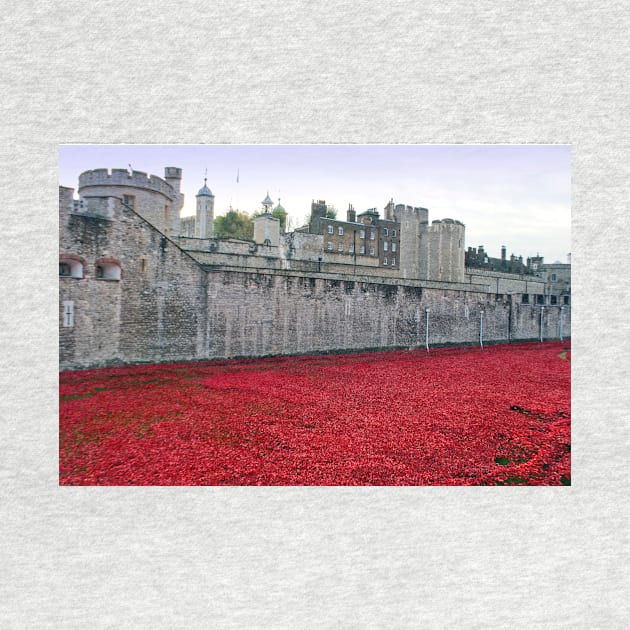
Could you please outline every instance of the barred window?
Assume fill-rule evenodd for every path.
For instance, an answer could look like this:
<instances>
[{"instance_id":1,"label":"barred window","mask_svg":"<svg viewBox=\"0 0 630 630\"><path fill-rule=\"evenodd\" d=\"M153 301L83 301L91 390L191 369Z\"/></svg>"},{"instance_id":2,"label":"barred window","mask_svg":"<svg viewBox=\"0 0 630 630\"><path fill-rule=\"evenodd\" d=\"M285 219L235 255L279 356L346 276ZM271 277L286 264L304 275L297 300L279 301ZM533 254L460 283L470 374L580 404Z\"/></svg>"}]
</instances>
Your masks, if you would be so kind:
<instances>
[{"instance_id":1,"label":"barred window","mask_svg":"<svg viewBox=\"0 0 630 630\"><path fill-rule=\"evenodd\" d=\"M344 243L340 242L338 244L338 251L341 252L343 251L343 244Z\"/></svg>"}]
</instances>

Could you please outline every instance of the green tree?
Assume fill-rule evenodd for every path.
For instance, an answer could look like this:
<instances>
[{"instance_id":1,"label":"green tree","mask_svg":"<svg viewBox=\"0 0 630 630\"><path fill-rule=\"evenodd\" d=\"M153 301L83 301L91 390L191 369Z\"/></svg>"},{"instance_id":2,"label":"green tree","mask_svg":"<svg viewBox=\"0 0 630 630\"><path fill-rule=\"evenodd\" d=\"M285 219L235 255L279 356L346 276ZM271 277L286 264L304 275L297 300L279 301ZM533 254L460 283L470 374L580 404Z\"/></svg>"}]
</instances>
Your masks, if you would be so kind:
<instances>
[{"instance_id":1,"label":"green tree","mask_svg":"<svg viewBox=\"0 0 630 630\"><path fill-rule=\"evenodd\" d=\"M253 240L254 229L253 219L246 213L231 209L224 215L215 217L215 237L220 238L233 238L245 240Z\"/></svg>"}]
</instances>

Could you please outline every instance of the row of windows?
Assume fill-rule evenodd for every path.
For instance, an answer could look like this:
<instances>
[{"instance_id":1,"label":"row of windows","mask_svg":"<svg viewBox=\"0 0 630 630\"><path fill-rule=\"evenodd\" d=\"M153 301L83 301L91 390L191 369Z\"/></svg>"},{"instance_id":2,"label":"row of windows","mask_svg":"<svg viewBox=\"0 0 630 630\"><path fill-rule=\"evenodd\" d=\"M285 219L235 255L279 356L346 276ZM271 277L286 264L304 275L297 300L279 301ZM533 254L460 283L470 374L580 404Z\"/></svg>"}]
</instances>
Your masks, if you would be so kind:
<instances>
[{"instance_id":1,"label":"row of windows","mask_svg":"<svg viewBox=\"0 0 630 630\"><path fill-rule=\"evenodd\" d=\"M338 225L337 230L338 235L341 236L344 234L344 228ZM366 235L366 231L362 229L359 232L359 238L365 239ZM334 234L334 229L333 225L328 225L328 234ZM371 229L370 234L370 240L375 240L375 231ZM383 228L383 236L389 236L389 228ZM392 228L392 236L394 239L397 235L397 230Z\"/></svg>"},{"instance_id":2,"label":"row of windows","mask_svg":"<svg viewBox=\"0 0 630 630\"><path fill-rule=\"evenodd\" d=\"M337 245L337 252L344 252L344 243L340 242ZM334 247L333 242L329 241L327 243L327 251L333 251ZM354 244L350 244L347 251L351 254L355 252ZM364 255L366 252L366 247L362 244L359 249L359 253ZM374 256L376 255L375 248L370 246L369 251L369 255Z\"/></svg>"},{"instance_id":3,"label":"row of windows","mask_svg":"<svg viewBox=\"0 0 630 630\"><path fill-rule=\"evenodd\" d=\"M534 295L534 303L537 305L546 305L546 296L541 294ZM554 295L549 295L549 305L558 305L558 296ZM521 301L524 304L530 304L530 298L529 294L523 294ZM569 305L569 296L567 295L562 296L562 303L565 305Z\"/></svg>"},{"instance_id":4,"label":"row of windows","mask_svg":"<svg viewBox=\"0 0 630 630\"><path fill-rule=\"evenodd\" d=\"M62 257L59 262L59 276L65 278L83 279L85 276L85 262L77 257ZM122 273L122 269L118 262L111 259L98 259L95 264L95 279L121 281Z\"/></svg>"},{"instance_id":5,"label":"row of windows","mask_svg":"<svg viewBox=\"0 0 630 630\"><path fill-rule=\"evenodd\" d=\"M337 252L344 252L344 242L337 242ZM327 241L327 251L334 251L334 246L332 241ZM348 253L354 253L355 249L354 244L349 244L348 249ZM391 249L392 253L396 253L396 243L391 243ZM361 245L359 252L361 254L365 254L366 249L364 245ZM370 246L369 251L371 256L375 256L375 248ZM383 251L386 252L388 251L388 243L384 241L383 247Z\"/></svg>"}]
</instances>

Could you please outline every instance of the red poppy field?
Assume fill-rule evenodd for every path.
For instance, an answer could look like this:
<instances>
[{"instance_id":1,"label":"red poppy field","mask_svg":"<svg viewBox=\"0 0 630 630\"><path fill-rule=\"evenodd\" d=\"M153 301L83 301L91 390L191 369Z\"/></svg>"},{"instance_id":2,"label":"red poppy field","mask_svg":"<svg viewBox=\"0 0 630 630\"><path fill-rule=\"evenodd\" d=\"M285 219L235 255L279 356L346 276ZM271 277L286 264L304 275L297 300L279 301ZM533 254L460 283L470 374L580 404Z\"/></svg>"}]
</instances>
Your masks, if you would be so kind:
<instances>
[{"instance_id":1,"label":"red poppy field","mask_svg":"<svg viewBox=\"0 0 630 630\"><path fill-rule=\"evenodd\" d=\"M570 347L566 341L495 346L434 349L428 354L423 350L122 367L60 373L59 469L62 485L570 485Z\"/></svg>"}]
</instances>

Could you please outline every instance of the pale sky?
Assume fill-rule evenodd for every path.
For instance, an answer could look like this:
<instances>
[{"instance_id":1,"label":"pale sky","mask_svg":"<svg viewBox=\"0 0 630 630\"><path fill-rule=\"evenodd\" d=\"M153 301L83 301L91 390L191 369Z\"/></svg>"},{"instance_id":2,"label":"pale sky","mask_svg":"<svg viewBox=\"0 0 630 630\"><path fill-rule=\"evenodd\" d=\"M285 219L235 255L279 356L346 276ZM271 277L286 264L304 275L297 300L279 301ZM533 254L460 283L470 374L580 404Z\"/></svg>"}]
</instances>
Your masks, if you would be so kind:
<instances>
[{"instance_id":1,"label":"pale sky","mask_svg":"<svg viewBox=\"0 0 630 630\"><path fill-rule=\"evenodd\" d=\"M96 168L132 168L163 177L166 165L183 168L182 190L185 195L184 215L194 214L197 192L203 185L206 168L208 186L215 196L215 215L224 214L231 205L249 213L259 209L268 192L276 205L279 199L289 214L292 229L303 225L310 212L311 201L321 199L338 208L338 218L345 220L348 203L352 204L358 213L375 206L381 214L390 197L396 203L429 208L429 221L451 217L466 225L466 247L483 245L490 256L499 257L501 245L507 246L507 255L543 255L546 263L567 261L570 245L571 202L570 145L61 145L59 153L59 184L77 189L79 173Z\"/></svg>"}]
</instances>

